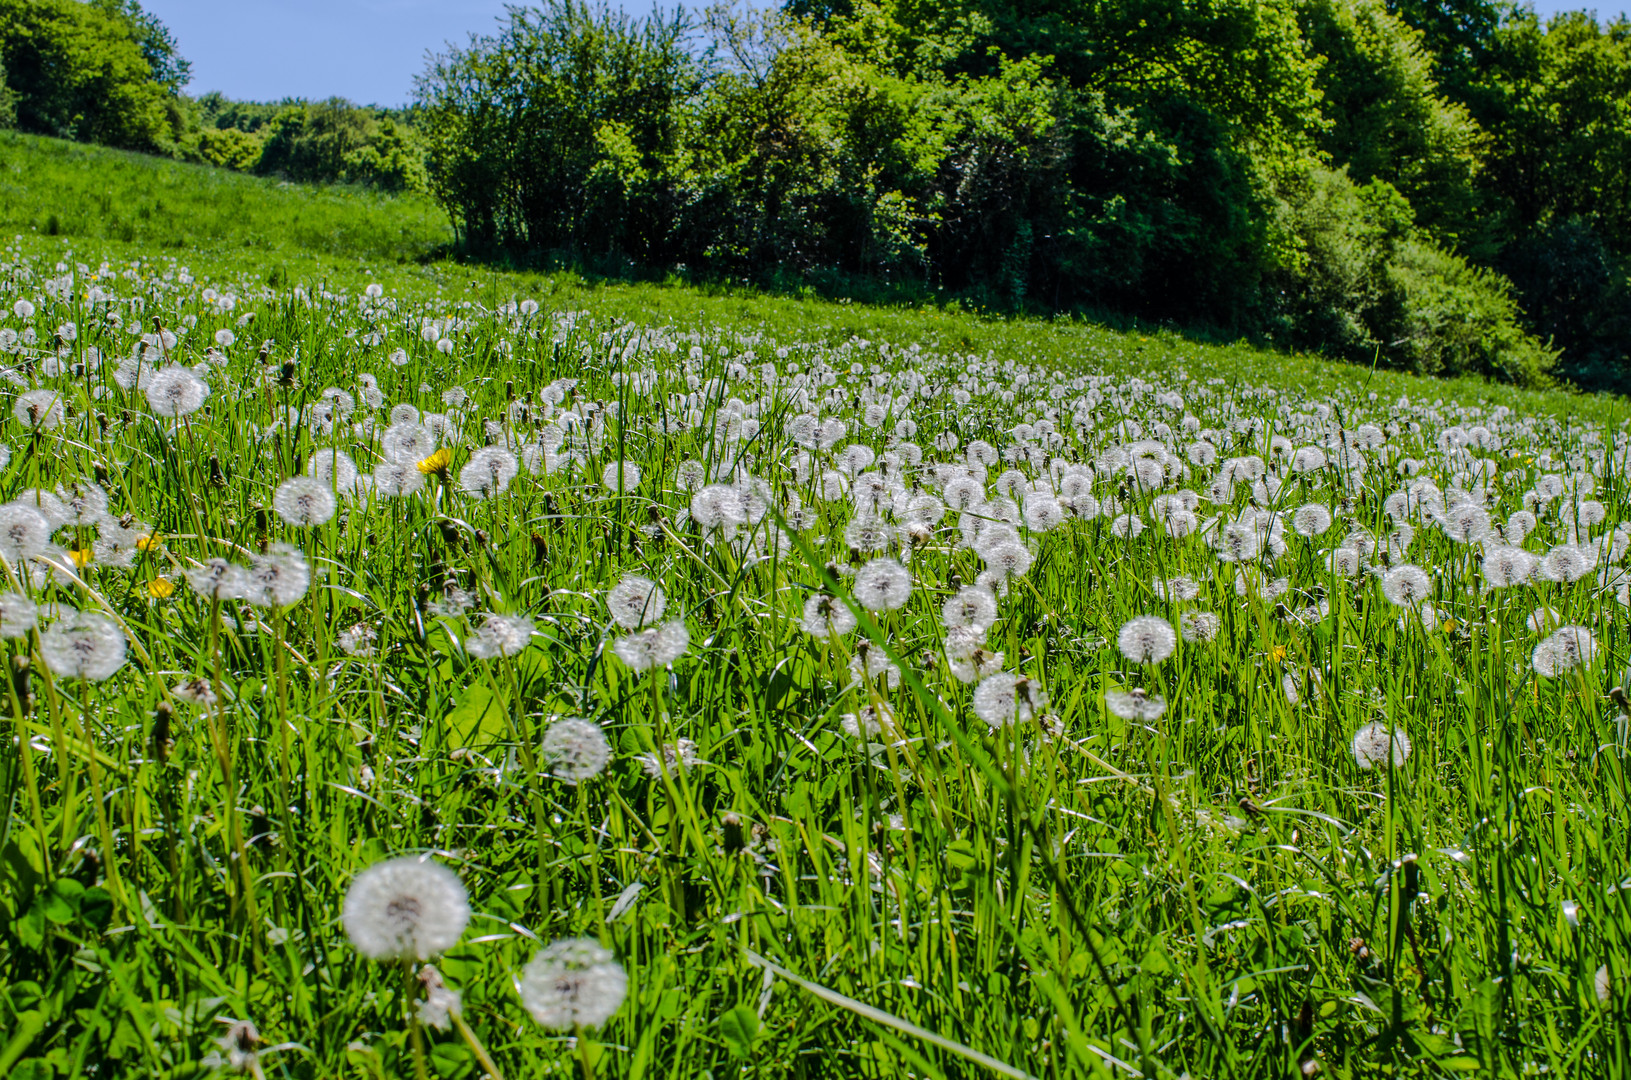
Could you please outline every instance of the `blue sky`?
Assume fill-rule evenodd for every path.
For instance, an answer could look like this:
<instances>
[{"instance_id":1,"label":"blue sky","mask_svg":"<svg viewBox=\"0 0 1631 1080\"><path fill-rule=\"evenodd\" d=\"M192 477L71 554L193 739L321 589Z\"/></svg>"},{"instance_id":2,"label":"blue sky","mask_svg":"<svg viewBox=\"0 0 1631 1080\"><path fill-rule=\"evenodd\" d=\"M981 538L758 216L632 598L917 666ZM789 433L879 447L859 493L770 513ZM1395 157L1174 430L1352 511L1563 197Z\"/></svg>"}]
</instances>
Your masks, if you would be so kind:
<instances>
[{"instance_id":1,"label":"blue sky","mask_svg":"<svg viewBox=\"0 0 1631 1080\"><path fill-rule=\"evenodd\" d=\"M488 33L504 10L501 0L145 0L143 6L163 20L177 36L183 55L193 63L192 93L218 90L239 100L275 100L285 97L322 98L338 94L363 104L404 105L410 97L413 77L423 69L426 50L440 50L448 40L463 44L472 32ZM1584 6L1564 0L1534 0L1541 14ZM1621 10L1629 0L1598 6L1602 13ZM646 10L643 0L626 0L625 6Z\"/></svg>"}]
</instances>

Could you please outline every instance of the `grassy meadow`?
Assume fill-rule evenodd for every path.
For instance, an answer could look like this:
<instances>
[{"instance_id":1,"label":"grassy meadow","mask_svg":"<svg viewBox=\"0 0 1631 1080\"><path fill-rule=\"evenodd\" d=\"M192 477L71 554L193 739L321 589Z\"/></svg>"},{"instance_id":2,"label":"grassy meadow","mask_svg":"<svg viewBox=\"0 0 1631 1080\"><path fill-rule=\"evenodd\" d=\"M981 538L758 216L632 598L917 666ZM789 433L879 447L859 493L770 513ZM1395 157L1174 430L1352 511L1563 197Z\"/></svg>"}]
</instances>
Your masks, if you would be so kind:
<instances>
[{"instance_id":1,"label":"grassy meadow","mask_svg":"<svg viewBox=\"0 0 1631 1080\"><path fill-rule=\"evenodd\" d=\"M541 273L507 273L435 259L446 225L425 201L302 188L0 133L1 639L11 674L0 697L0 1076L917 1077L1631 1076L1631 849L1627 849L1629 445L1620 400L1401 375L1173 335Z\"/></svg>"}]
</instances>

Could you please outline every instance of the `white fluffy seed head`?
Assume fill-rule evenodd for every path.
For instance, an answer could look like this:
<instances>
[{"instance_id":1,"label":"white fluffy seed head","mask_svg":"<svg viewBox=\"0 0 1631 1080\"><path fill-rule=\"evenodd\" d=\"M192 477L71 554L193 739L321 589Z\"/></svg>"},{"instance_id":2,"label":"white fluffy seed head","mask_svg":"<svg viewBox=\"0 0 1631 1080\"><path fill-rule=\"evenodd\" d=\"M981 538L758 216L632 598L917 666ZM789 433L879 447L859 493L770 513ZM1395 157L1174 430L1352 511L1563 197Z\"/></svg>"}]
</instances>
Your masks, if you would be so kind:
<instances>
[{"instance_id":1,"label":"white fluffy seed head","mask_svg":"<svg viewBox=\"0 0 1631 1080\"><path fill-rule=\"evenodd\" d=\"M346 895L341 919L353 944L364 956L376 960L427 960L456 944L468 923L470 911L464 887L455 873L440 864L409 856L380 861L357 876Z\"/></svg>"},{"instance_id":2,"label":"white fluffy seed head","mask_svg":"<svg viewBox=\"0 0 1631 1080\"><path fill-rule=\"evenodd\" d=\"M337 508L334 492L328 484L309 476L296 476L284 481L274 493L273 508L288 524L304 527L322 525L332 518Z\"/></svg>"},{"instance_id":3,"label":"white fluffy seed head","mask_svg":"<svg viewBox=\"0 0 1631 1080\"><path fill-rule=\"evenodd\" d=\"M1386 766L1390 760L1394 768L1403 767L1411 751L1411 743L1404 731L1390 729L1382 722L1374 722L1359 729L1352 738L1351 751L1359 768L1363 771Z\"/></svg>"},{"instance_id":4,"label":"white fluffy seed head","mask_svg":"<svg viewBox=\"0 0 1631 1080\"><path fill-rule=\"evenodd\" d=\"M597 1028L605 1024L619 1009L627 992L627 976L611 952L589 937L557 941L539 952L524 968L518 981L518 990L524 1006L537 1023L549 1030L566 1031L576 1027Z\"/></svg>"},{"instance_id":5,"label":"white fluffy seed head","mask_svg":"<svg viewBox=\"0 0 1631 1080\"><path fill-rule=\"evenodd\" d=\"M600 726L586 719L570 718L557 721L546 731L541 748L542 756L549 762L552 775L566 783L575 784L599 774L610 760L611 748Z\"/></svg>"},{"instance_id":6,"label":"white fluffy seed head","mask_svg":"<svg viewBox=\"0 0 1631 1080\"><path fill-rule=\"evenodd\" d=\"M40 634L40 648L42 657L51 671L60 677L99 681L109 678L124 665L126 654L126 641L123 633L111 618L95 613L70 610Z\"/></svg>"},{"instance_id":7,"label":"white fluffy seed head","mask_svg":"<svg viewBox=\"0 0 1631 1080\"><path fill-rule=\"evenodd\" d=\"M607 606L613 622L626 629L633 630L660 620L666 608L666 598L661 588L649 579L636 575L627 575L607 593Z\"/></svg>"},{"instance_id":8,"label":"white fluffy seed head","mask_svg":"<svg viewBox=\"0 0 1631 1080\"><path fill-rule=\"evenodd\" d=\"M1157 616L1146 615L1132 618L1119 629L1117 640L1118 648L1124 657L1131 662L1142 664L1158 664L1171 656L1176 646L1177 637L1169 622Z\"/></svg>"},{"instance_id":9,"label":"white fluffy seed head","mask_svg":"<svg viewBox=\"0 0 1631 1080\"><path fill-rule=\"evenodd\" d=\"M470 655L478 659L494 659L500 657L514 657L527 647L534 631L534 623L526 616L489 614L481 627L466 639L465 648Z\"/></svg>"}]
</instances>

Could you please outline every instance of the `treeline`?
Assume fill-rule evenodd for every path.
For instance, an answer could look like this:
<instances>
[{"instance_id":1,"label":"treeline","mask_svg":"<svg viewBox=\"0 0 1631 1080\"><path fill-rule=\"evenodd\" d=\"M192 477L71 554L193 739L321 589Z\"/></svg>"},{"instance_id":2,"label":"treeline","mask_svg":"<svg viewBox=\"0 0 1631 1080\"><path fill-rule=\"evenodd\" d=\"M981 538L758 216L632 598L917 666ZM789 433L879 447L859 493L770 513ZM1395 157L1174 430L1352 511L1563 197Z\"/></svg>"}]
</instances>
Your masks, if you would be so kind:
<instances>
[{"instance_id":1,"label":"treeline","mask_svg":"<svg viewBox=\"0 0 1631 1080\"><path fill-rule=\"evenodd\" d=\"M496 33L441 55L420 79L417 101L431 184L469 245L784 283L839 279L1007 309L1106 312L1245 335L1422 372L1473 372L1530 382L1555 372L1589 386L1631 389L1631 183L1631 27L1573 14L1543 26L1531 12L1490 0L897 0L795 0L781 12L709 10L697 24L678 14L641 20L571 0L550 0L539 9L513 10Z\"/></svg>"},{"instance_id":2,"label":"treeline","mask_svg":"<svg viewBox=\"0 0 1631 1080\"><path fill-rule=\"evenodd\" d=\"M338 98L320 102L289 100L273 104L233 102L213 93L194 99L182 93L191 73L170 31L135 0L0 0L0 126L302 181L360 183L392 190L424 188L424 152L404 112L357 106Z\"/></svg>"},{"instance_id":3,"label":"treeline","mask_svg":"<svg viewBox=\"0 0 1631 1080\"><path fill-rule=\"evenodd\" d=\"M777 10L712 9L640 19L570 0L511 10L496 32L444 53L427 66L409 110L362 109L343 101L254 104L182 93L190 72L169 31L134 0L0 0L0 123L292 179L428 189L444 205L469 252L517 259L568 258L603 268L962 303L984 309L1111 315L1258 339L1426 373L1477 373L1527 383L1560 376L1587 387L1631 392L1631 23L1572 13L1547 22L1504 0L796 0Z\"/></svg>"}]
</instances>

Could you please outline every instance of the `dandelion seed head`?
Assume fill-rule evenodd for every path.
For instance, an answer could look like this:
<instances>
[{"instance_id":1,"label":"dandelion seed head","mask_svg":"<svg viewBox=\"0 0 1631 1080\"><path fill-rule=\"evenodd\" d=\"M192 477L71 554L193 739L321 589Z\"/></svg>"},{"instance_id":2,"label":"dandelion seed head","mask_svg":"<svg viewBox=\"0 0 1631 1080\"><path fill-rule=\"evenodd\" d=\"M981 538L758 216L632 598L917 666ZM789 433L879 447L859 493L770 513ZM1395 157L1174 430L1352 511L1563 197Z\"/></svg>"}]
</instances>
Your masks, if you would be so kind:
<instances>
[{"instance_id":1,"label":"dandelion seed head","mask_svg":"<svg viewBox=\"0 0 1631 1080\"><path fill-rule=\"evenodd\" d=\"M346 893L341 919L351 941L361 954L372 960L426 960L451 948L460 938L471 916L466 892L456 873L441 864L406 855L378 863L359 873Z\"/></svg>"}]
</instances>

